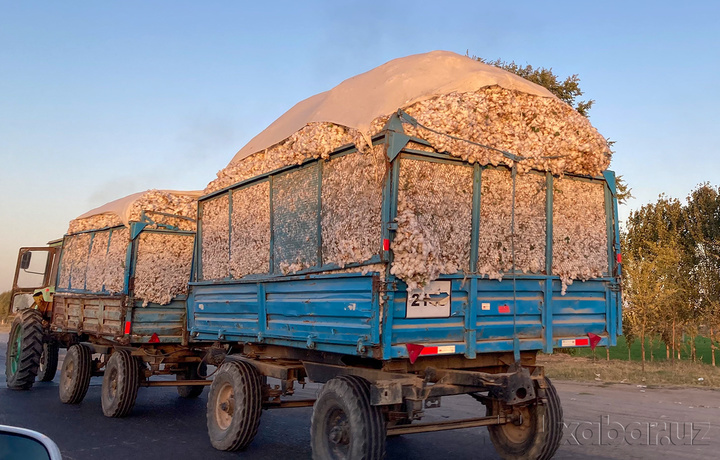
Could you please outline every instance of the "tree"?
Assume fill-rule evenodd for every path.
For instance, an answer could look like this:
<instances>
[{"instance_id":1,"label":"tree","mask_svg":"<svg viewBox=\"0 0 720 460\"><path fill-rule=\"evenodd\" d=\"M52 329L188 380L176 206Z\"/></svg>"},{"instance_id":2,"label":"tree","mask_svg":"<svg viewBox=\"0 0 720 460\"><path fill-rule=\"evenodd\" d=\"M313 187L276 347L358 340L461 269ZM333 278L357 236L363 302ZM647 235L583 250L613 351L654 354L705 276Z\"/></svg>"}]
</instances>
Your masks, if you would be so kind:
<instances>
[{"instance_id":1,"label":"tree","mask_svg":"<svg viewBox=\"0 0 720 460\"><path fill-rule=\"evenodd\" d=\"M646 205L630 214L622 241L622 250L624 257L623 293L626 309L625 317L632 321L634 332L641 342L643 366L644 371L645 349L645 338L652 334L658 334L670 349L677 349L677 324L684 324L688 289L687 274L691 266L688 262L686 232L684 228L685 212L679 200L660 196L658 202Z\"/></svg>"},{"instance_id":2,"label":"tree","mask_svg":"<svg viewBox=\"0 0 720 460\"><path fill-rule=\"evenodd\" d=\"M694 288L690 291L691 307L687 313L694 326L704 325L711 340L711 349L713 364L715 360L715 334L720 327L720 188L715 188L705 183L697 186L690 194L687 199L685 224L688 249L688 254L692 262L693 269L688 274ZM699 327L693 327L691 335L691 357L696 360L695 345L695 337L699 331Z\"/></svg>"},{"instance_id":3,"label":"tree","mask_svg":"<svg viewBox=\"0 0 720 460\"><path fill-rule=\"evenodd\" d=\"M500 68L546 88L558 98L572 107L582 115L589 118L589 112L595 101L591 99L587 100L577 100L584 94L579 85L580 80L579 75L575 74L562 78L553 73L552 68L534 67L528 64L522 66L512 61L508 62L498 59L489 61L481 57L471 56L474 60ZM621 175L617 175L617 199L620 204L624 204L632 197L631 189L623 179ZM614 141L608 141L608 147L612 149Z\"/></svg>"},{"instance_id":4,"label":"tree","mask_svg":"<svg viewBox=\"0 0 720 460\"><path fill-rule=\"evenodd\" d=\"M4 322L4 320L8 317L10 310L10 299L11 291L8 291L0 293L0 323Z\"/></svg>"}]
</instances>

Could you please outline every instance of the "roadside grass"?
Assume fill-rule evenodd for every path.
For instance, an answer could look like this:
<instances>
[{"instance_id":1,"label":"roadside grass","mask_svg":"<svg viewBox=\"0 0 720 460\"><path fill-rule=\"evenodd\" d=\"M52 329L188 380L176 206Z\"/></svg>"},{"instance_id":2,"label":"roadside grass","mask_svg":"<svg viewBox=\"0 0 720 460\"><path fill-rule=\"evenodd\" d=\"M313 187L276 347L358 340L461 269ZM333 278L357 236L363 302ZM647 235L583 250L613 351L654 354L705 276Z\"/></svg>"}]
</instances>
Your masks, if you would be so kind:
<instances>
[{"instance_id":1,"label":"roadside grass","mask_svg":"<svg viewBox=\"0 0 720 460\"><path fill-rule=\"evenodd\" d=\"M657 337L651 344L650 339L646 339L646 361L650 362L651 352L652 348L653 361L666 361L667 359L665 344ZM707 364L711 364L711 344L709 338L699 336L695 338L697 359L699 363L701 361ZM618 345L610 348L610 356L611 360L628 360L628 351L624 335L618 338ZM632 361L641 361L641 345L639 339L632 344L630 351ZM686 336L680 351L681 360L690 360L690 339ZM592 357L593 353L589 348L579 348L574 351L574 356L585 357ZM599 359L606 360L606 352L604 347L598 347L595 351L595 356ZM720 350L716 350L716 359L720 365Z\"/></svg>"},{"instance_id":2,"label":"roadside grass","mask_svg":"<svg viewBox=\"0 0 720 460\"><path fill-rule=\"evenodd\" d=\"M603 354L595 360L589 357L575 356L560 353L549 355L542 354L538 355L538 363L545 366L545 370L548 377L561 380L586 381L601 383L622 383L651 386L684 386L714 388L720 388L720 368L700 363L693 363L687 360L674 362L666 361L646 362L644 374L641 369L641 361L627 361L627 352L625 360L613 359L606 361L604 350L597 350Z\"/></svg>"}]
</instances>

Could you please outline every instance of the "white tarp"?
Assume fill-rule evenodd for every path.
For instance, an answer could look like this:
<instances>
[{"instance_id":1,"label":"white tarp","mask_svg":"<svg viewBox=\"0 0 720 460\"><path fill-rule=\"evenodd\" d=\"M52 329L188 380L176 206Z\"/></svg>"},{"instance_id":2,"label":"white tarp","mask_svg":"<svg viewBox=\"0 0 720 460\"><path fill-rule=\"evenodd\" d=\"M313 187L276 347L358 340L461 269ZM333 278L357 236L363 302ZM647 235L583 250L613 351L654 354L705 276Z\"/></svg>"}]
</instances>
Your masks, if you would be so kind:
<instances>
[{"instance_id":1,"label":"white tarp","mask_svg":"<svg viewBox=\"0 0 720 460\"><path fill-rule=\"evenodd\" d=\"M149 190L141 192L135 193L119 199L115 200L93 209L77 217L76 220L83 219L104 214L111 215L117 215L125 226L129 226L129 222L131 217L131 211L135 202L139 200L145 195L149 193L158 192L185 197L190 197L196 200L203 195L203 191L187 191L165 190Z\"/></svg>"},{"instance_id":2,"label":"white tarp","mask_svg":"<svg viewBox=\"0 0 720 460\"><path fill-rule=\"evenodd\" d=\"M346 80L330 90L313 96L298 103L250 141L233 157L232 164L285 139L311 122L329 122L356 129L367 136L372 121L380 116L392 114L399 109L430 98L454 92L464 93L495 85L508 89L543 97L556 97L546 89L501 69L452 52L444 51L433 51L393 60L369 71Z\"/></svg>"}]
</instances>

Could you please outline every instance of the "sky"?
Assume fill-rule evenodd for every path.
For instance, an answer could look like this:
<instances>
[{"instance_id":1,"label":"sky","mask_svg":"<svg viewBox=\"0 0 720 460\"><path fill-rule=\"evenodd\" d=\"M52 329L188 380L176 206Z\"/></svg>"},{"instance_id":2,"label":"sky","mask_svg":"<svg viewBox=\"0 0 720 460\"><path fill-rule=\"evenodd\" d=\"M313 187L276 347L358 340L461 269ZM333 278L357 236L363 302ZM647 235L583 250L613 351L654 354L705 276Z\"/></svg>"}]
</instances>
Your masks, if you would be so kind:
<instances>
[{"instance_id":1,"label":"sky","mask_svg":"<svg viewBox=\"0 0 720 460\"><path fill-rule=\"evenodd\" d=\"M584 99L596 100L589 118L602 135L615 142L612 168L626 180L635 198L621 208L621 217L664 194L682 199L700 182L720 185L720 130L717 126L720 91L716 80L720 70L720 2L705 1L503 2L464 1L295 1L253 2L231 1L22 1L0 0L0 292L10 289L18 250L20 246L42 246L66 233L69 221L90 209L134 192L150 189L202 190L244 144L296 103L395 58L436 50L441 50L546 67L563 77L578 73Z\"/></svg>"}]
</instances>

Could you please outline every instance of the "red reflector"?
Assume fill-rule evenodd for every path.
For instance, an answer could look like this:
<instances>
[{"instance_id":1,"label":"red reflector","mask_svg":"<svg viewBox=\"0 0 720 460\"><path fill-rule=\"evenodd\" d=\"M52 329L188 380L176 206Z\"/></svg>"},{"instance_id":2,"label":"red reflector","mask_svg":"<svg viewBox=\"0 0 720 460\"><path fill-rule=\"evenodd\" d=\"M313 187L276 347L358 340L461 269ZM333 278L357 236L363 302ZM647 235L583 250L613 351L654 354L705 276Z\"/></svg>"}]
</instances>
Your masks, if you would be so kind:
<instances>
[{"instance_id":1,"label":"red reflector","mask_svg":"<svg viewBox=\"0 0 720 460\"><path fill-rule=\"evenodd\" d=\"M597 335L592 333L587 333L589 340L591 349L594 350L595 348L601 340L601 337Z\"/></svg>"},{"instance_id":2,"label":"red reflector","mask_svg":"<svg viewBox=\"0 0 720 460\"><path fill-rule=\"evenodd\" d=\"M125 323L124 334L130 334L131 328L131 323L130 321L126 321Z\"/></svg>"},{"instance_id":3,"label":"red reflector","mask_svg":"<svg viewBox=\"0 0 720 460\"><path fill-rule=\"evenodd\" d=\"M618 265L619 264L623 263L622 262L622 254L620 253L618 253L616 257Z\"/></svg>"},{"instance_id":4,"label":"red reflector","mask_svg":"<svg viewBox=\"0 0 720 460\"><path fill-rule=\"evenodd\" d=\"M510 309L509 305L500 305L498 309L499 313L510 313Z\"/></svg>"},{"instance_id":5,"label":"red reflector","mask_svg":"<svg viewBox=\"0 0 720 460\"><path fill-rule=\"evenodd\" d=\"M425 347L423 345L411 344L406 344L406 346L411 364L415 364L414 363Z\"/></svg>"},{"instance_id":6,"label":"red reflector","mask_svg":"<svg viewBox=\"0 0 720 460\"><path fill-rule=\"evenodd\" d=\"M588 346L589 344L589 339L585 338L583 339L576 339L575 344L577 346Z\"/></svg>"},{"instance_id":7,"label":"red reflector","mask_svg":"<svg viewBox=\"0 0 720 460\"><path fill-rule=\"evenodd\" d=\"M153 333L150 339L149 338L149 343L158 343L160 342L159 337L157 334L158 333Z\"/></svg>"},{"instance_id":8,"label":"red reflector","mask_svg":"<svg viewBox=\"0 0 720 460\"><path fill-rule=\"evenodd\" d=\"M390 240L388 239L383 239L383 250L387 251L390 250Z\"/></svg>"},{"instance_id":9,"label":"red reflector","mask_svg":"<svg viewBox=\"0 0 720 460\"><path fill-rule=\"evenodd\" d=\"M49 288L45 288L47 289L44 291L49 292Z\"/></svg>"},{"instance_id":10,"label":"red reflector","mask_svg":"<svg viewBox=\"0 0 720 460\"><path fill-rule=\"evenodd\" d=\"M420 354L423 355L434 355L438 354L438 347L436 346L432 347L424 347Z\"/></svg>"}]
</instances>

